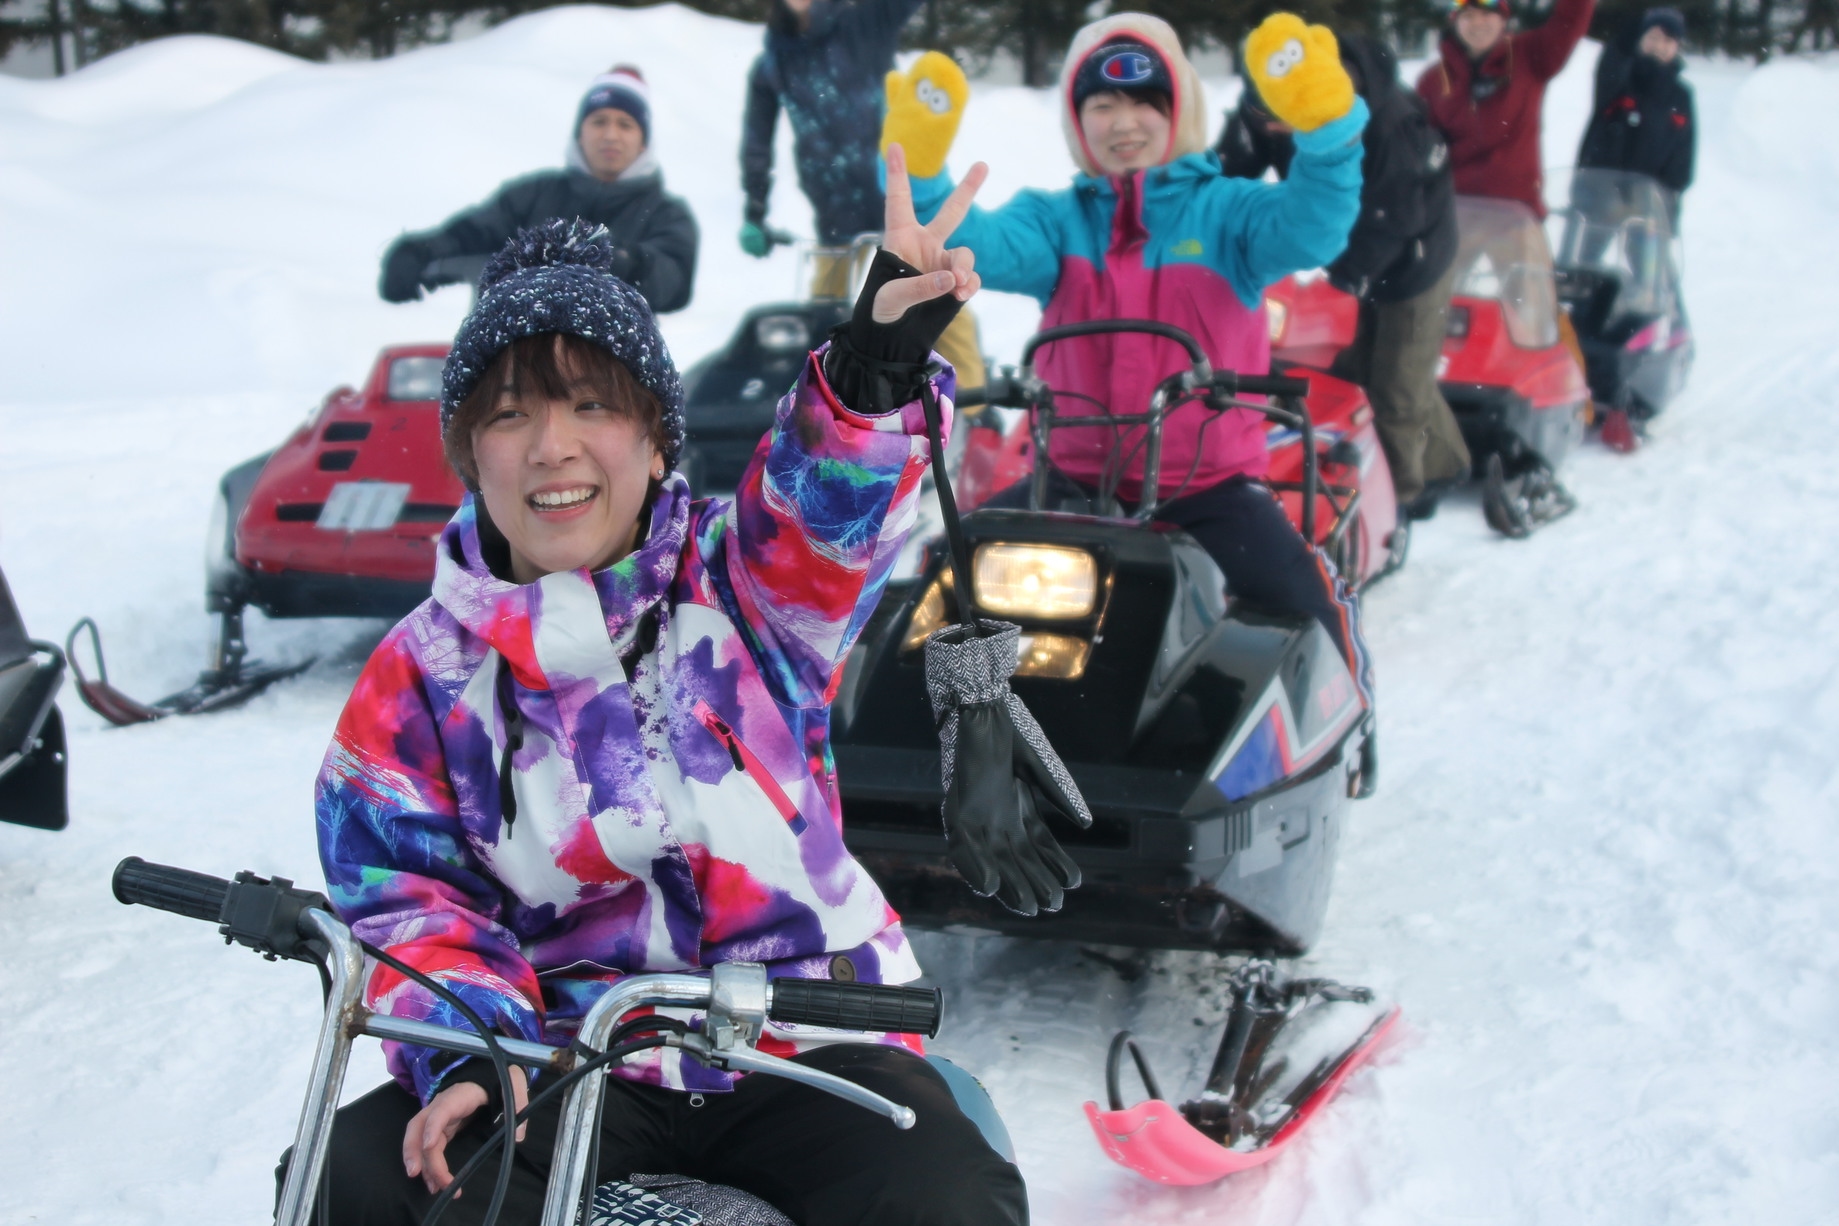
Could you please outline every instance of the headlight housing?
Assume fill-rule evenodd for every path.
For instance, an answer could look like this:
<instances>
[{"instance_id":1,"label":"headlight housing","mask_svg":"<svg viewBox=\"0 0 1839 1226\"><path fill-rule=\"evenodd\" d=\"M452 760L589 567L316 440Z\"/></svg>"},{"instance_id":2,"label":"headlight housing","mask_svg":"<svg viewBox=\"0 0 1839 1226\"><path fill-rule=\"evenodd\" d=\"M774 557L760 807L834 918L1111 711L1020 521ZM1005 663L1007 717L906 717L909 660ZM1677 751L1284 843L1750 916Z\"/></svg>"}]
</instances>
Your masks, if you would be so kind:
<instances>
[{"instance_id":1,"label":"headlight housing","mask_svg":"<svg viewBox=\"0 0 1839 1226\"><path fill-rule=\"evenodd\" d=\"M984 610L1002 616L1049 620L1072 620L1089 616L1097 605L1098 569L1095 557L1083 549L1042 544L984 543L977 548L973 564L976 601Z\"/></svg>"}]
</instances>

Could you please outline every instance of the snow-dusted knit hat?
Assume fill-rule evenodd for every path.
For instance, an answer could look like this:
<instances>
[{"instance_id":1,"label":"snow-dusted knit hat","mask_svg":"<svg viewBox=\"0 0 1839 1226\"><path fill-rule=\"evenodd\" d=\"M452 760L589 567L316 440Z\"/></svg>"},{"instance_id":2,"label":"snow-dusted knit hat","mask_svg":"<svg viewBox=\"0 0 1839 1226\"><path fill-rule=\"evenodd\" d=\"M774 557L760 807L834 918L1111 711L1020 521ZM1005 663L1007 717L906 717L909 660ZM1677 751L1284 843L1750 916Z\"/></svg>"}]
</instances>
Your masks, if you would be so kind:
<instances>
[{"instance_id":1,"label":"snow-dusted knit hat","mask_svg":"<svg viewBox=\"0 0 1839 1226\"><path fill-rule=\"evenodd\" d=\"M609 352L660 402L667 464L674 468L685 441L684 394L680 376L662 338L650 306L637 290L608 271L614 247L606 227L578 219L557 219L520 231L487 265L480 280L477 300L458 331L444 368L440 419L444 435L459 407L505 348L522 338L548 332L579 337Z\"/></svg>"},{"instance_id":2,"label":"snow-dusted knit hat","mask_svg":"<svg viewBox=\"0 0 1839 1226\"><path fill-rule=\"evenodd\" d=\"M1639 34L1644 35L1650 29L1659 28L1677 42L1684 42L1686 35L1686 26L1684 16L1678 8L1667 6L1648 8L1641 19Z\"/></svg>"},{"instance_id":3,"label":"snow-dusted knit hat","mask_svg":"<svg viewBox=\"0 0 1839 1226\"><path fill-rule=\"evenodd\" d=\"M651 116L648 86L638 68L628 65L619 65L594 79L582 99L576 116L575 131L578 138L582 123L595 109L612 108L626 112L639 124L644 141L649 145L651 138Z\"/></svg>"}]
</instances>

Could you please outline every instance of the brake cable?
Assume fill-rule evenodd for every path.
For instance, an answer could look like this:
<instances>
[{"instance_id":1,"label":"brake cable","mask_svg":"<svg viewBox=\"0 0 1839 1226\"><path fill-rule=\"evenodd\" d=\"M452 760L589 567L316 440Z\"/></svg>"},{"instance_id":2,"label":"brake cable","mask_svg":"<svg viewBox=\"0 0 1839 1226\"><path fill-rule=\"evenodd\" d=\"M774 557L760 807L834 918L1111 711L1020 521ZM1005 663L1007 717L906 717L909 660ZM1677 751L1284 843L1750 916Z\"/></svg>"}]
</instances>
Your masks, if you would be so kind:
<instances>
[{"instance_id":1,"label":"brake cable","mask_svg":"<svg viewBox=\"0 0 1839 1226\"><path fill-rule=\"evenodd\" d=\"M451 1006L471 1025L487 1048L499 1083L502 1105L507 1114L514 1111L515 1101L509 1060L498 1041L496 1034L472 1008L456 994L423 973L368 942L359 940L358 944L365 953L432 992ZM515 1151L515 1131L506 1131L503 1139L500 1166L492 1198L481 1226L496 1226L509 1185Z\"/></svg>"}]
</instances>

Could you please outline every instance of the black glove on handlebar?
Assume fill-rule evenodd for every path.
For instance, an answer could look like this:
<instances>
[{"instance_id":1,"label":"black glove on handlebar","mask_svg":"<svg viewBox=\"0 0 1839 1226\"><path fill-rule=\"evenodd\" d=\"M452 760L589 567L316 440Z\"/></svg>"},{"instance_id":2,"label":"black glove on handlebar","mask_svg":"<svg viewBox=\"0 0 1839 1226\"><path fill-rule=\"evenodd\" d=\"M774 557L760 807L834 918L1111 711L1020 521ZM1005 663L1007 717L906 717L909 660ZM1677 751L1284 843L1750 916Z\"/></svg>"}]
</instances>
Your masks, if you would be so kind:
<instances>
[{"instance_id":1,"label":"black glove on handlebar","mask_svg":"<svg viewBox=\"0 0 1839 1226\"><path fill-rule=\"evenodd\" d=\"M942 813L951 861L976 894L995 897L1008 909L1027 916L1060 910L1065 891L1080 885L1080 870L1054 839L1042 816L1052 810L1085 829L1093 822L1079 790L1031 714L1008 685L1017 663L1019 626L985 620L983 637L972 637L968 627L956 626L936 632L925 645L927 684L939 730L945 798Z\"/></svg>"},{"instance_id":2,"label":"black glove on handlebar","mask_svg":"<svg viewBox=\"0 0 1839 1226\"><path fill-rule=\"evenodd\" d=\"M422 291L420 280L422 271L433 257L425 243L405 237L397 240L385 254L379 282L379 293L384 300L393 303L406 303L420 298Z\"/></svg>"}]
</instances>

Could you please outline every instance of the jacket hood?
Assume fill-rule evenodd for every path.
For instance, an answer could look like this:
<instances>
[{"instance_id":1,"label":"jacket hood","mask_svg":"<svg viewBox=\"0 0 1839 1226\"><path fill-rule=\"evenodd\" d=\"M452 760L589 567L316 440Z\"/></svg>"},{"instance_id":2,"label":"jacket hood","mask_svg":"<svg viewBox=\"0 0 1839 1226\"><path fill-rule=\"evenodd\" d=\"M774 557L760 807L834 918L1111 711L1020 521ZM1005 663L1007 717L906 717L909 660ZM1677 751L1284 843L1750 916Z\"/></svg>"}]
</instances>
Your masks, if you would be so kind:
<instances>
[{"instance_id":1,"label":"jacket hood","mask_svg":"<svg viewBox=\"0 0 1839 1226\"><path fill-rule=\"evenodd\" d=\"M641 181L647 178L657 178L661 183L661 167L649 142L646 147L634 161L613 183L625 184ZM568 139L565 155L565 165L571 170L600 182L592 173L581 150L577 132Z\"/></svg>"},{"instance_id":2,"label":"jacket hood","mask_svg":"<svg viewBox=\"0 0 1839 1226\"><path fill-rule=\"evenodd\" d=\"M1373 106L1381 99L1398 88L1397 61L1391 49L1382 42L1351 33L1338 38L1341 57L1353 80L1357 93Z\"/></svg>"},{"instance_id":3,"label":"jacket hood","mask_svg":"<svg viewBox=\"0 0 1839 1226\"><path fill-rule=\"evenodd\" d=\"M640 514L646 517L646 536L626 558L600 570L551 575L530 584L518 584L495 575L479 521L479 496L468 492L460 509L444 530L437 551L433 598L462 625L506 658L520 683L531 689L547 689L550 683L536 657L532 616L541 604L545 586L588 581L599 598L610 638L621 651L637 636L642 617L655 607L663 617L669 612L665 598L676 575L688 529L691 493L680 473L666 476L652 504Z\"/></svg>"},{"instance_id":4,"label":"jacket hood","mask_svg":"<svg viewBox=\"0 0 1839 1226\"><path fill-rule=\"evenodd\" d=\"M1097 178L1103 174L1088 151L1071 99L1074 81L1085 60L1102 44L1115 37L1128 34L1161 54L1175 86L1170 145L1160 160L1160 165L1207 149L1205 99L1197 73L1185 55L1178 37L1165 21L1151 15L1129 12L1113 15L1087 25L1075 35L1064 62L1059 85L1062 107L1063 129L1072 158L1083 173Z\"/></svg>"}]
</instances>

